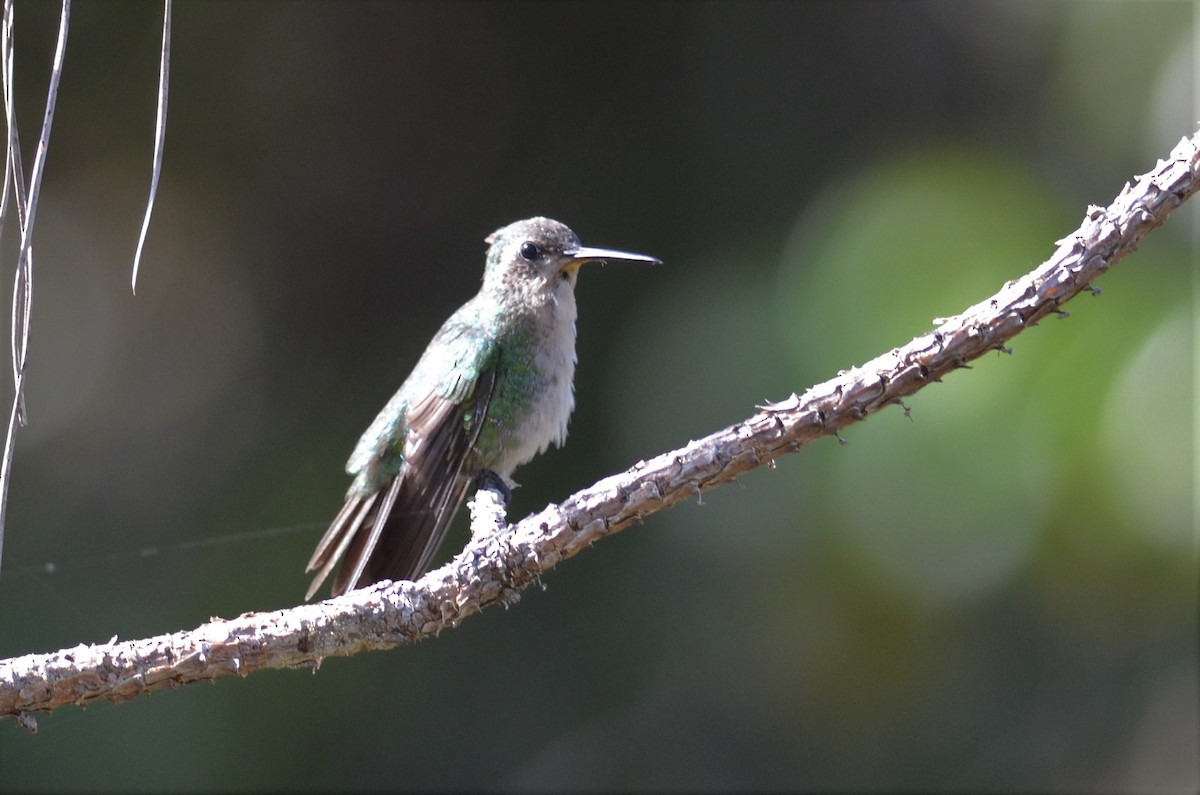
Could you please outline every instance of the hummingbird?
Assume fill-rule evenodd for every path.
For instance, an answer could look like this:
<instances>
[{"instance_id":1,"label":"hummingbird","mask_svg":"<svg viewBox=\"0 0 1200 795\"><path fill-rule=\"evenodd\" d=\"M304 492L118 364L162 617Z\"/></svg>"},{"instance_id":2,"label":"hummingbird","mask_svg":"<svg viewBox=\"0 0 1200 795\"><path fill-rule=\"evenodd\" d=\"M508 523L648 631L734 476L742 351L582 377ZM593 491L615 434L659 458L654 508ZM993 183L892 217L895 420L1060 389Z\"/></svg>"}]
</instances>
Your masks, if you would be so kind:
<instances>
[{"instance_id":1,"label":"hummingbird","mask_svg":"<svg viewBox=\"0 0 1200 795\"><path fill-rule=\"evenodd\" d=\"M577 311L574 290L580 266L590 262L662 263L652 256L584 246L566 224L537 216L505 226L484 239L488 246L481 289L442 325L405 381L363 434L345 466L353 480L342 507L318 544L305 570L317 572L305 597L310 600L341 560L331 591L332 596L385 579L415 579L426 570L471 484L494 485L507 497L513 471L552 444L563 446L574 401Z\"/></svg>"}]
</instances>

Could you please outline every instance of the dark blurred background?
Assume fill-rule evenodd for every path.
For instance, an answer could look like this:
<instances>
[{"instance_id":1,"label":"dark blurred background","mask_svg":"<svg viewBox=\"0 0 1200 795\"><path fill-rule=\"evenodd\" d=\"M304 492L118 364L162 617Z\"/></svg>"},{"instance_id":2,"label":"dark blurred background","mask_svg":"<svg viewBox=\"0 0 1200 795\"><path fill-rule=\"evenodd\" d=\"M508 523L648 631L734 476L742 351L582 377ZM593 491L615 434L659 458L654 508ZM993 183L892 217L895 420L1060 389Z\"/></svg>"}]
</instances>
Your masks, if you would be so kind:
<instances>
[{"instance_id":1,"label":"dark blurred background","mask_svg":"<svg viewBox=\"0 0 1200 795\"><path fill-rule=\"evenodd\" d=\"M127 283L150 174L161 7L154 3L76 3L38 218L28 426L19 434L0 587L0 657L189 629L210 618L296 605L309 582L301 569L347 487L343 461L444 318L478 288L487 233L533 213L565 220L586 243L657 254L662 268L593 268L580 278L578 405L569 442L518 471L517 518L640 459L695 439L920 334L1043 261L1092 203L1104 204L1197 125L1192 3L942 2L749 3L179 3L175 8L165 169L136 298ZM1194 207L1185 207L1061 320L1051 320L909 401L911 421L897 407L735 484L657 516L556 569L513 610L492 610L421 646L326 662L319 672L274 672L41 718L37 736L0 723L0 790L509 790L1196 791L1198 772L1196 543L1193 528ZM17 114L28 154L40 123L58 13L56 4L16 2ZM4 283L10 285L14 224L8 221ZM464 542L460 526L442 559Z\"/></svg>"}]
</instances>

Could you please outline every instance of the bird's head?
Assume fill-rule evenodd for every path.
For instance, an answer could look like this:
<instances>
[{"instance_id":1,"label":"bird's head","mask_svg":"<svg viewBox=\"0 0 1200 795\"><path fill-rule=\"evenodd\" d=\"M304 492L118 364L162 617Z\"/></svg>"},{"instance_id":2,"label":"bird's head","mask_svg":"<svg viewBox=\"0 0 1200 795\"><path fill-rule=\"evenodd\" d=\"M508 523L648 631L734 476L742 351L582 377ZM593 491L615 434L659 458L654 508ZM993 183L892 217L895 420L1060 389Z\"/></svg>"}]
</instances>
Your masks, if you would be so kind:
<instances>
[{"instance_id":1,"label":"bird's head","mask_svg":"<svg viewBox=\"0 0 1200 795\"><path fill-rule=\"evenodd\" d=\"M532 292L555 293L562 289L573 290L579 268L586 262L605 261L660 264L658 258L620 251L582 246L576 234L568 226L549 218L536 217L509 224L485 238L489 246L484 277L484 287L528 294Z\"/></svg>"}]
</instances>

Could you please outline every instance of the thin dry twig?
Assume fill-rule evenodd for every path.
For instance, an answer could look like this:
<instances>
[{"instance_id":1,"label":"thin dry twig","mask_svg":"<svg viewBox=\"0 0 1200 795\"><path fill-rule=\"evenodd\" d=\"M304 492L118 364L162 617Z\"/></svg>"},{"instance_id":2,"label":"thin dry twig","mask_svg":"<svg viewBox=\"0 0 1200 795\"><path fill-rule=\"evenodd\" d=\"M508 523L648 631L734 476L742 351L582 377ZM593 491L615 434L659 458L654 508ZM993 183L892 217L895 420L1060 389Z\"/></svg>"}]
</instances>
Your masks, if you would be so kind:
<instances>
[{"instance_id":1,"label":"thin dry twig","mask_svg":"<svg viewBox=\"0 0 1200 795\"><path fill-rule=\"evenodd\" d=\"M13 52L13 11L12 0L6 0L2 25L0 29L0 55L2 61L6 128L8 132L5 165L5 178L3 198L0 202L0 220L7 219L10 193L14 196L19 229L23 234L27 224L27 206L23 162L15 119L13 96L13 87L15 83ZM21 280L16 278L14 285L10 341L14 383L19 375L20 347L21 338L19 300Z\"/></svg>"},{"instance_id":2,"label":"thin dry twig","mask_svg":"<svg viewBox=\"0 0 1200 795\"><path fill-rule=\"evenodd\" d=\"M148 201L139 236L134 260L131 281L131 289L136 295L136 286L141 257L155 201L162 166L167 108L169 75L171 14L172 0L165 0L159 79L159 88L155 132L155 146L152 170L152 176Z\"/></svg>"},{"instance_id":3,"label":"thin dry twig","mask_svg":"<svg viewBox=\"0 0 1200 795\"><path fill-rule=\"evenodd\" d=\"M33 713L103 700L120 701L193 682L269 668L318 667L325 658L393 647L435 635L491 604L508 604L551 568L597 541L676 503L709 490L900 401L991 350L1007 351L1004 343L1048 314L1065 314L1060 307L1121 259L1200 187L1200 133L1179 143L1169 158L1123 190L1108 208L1090 207L1080 228L1062 240L1049 260L961 314L938 321L935 329L805 392L763 407L745 420L679 449L645 460L509 527L497 515L494 495L483 492L473 504L472 540L451 562L413 582L382 582L320 603L267 613L249 613L232 620L214 620L196 629L139 640L106 643L0 661L0 715L12 716L29 729L37 728Z\"/></svg>"},{"instance_id":4,"label":"thin dry twig","mask_svg":"<svg viewBox=\"0 0 1200 795\"><path fill-rule=\"evenodd\" d=\"M28 357L33 268L32 263L32 233L35 220L64 57L70 16L70 0L63 0L56 47L48 90L46 106L30 179L28 197L23 196L23 176L13 108L13 17L11 0L6 0L3 23L4 46L0 48L4 63L4 91L9 134L8 161L6 168L6 189L8 168L12 168L21 230L21 241L15 276L12 317L12 348L14 372L14 398L7 429L3 457L0 463L0 555L2 555L4 530L16 429L26 421L24 406L24 378Z\"/></svg>"}]
</instances>

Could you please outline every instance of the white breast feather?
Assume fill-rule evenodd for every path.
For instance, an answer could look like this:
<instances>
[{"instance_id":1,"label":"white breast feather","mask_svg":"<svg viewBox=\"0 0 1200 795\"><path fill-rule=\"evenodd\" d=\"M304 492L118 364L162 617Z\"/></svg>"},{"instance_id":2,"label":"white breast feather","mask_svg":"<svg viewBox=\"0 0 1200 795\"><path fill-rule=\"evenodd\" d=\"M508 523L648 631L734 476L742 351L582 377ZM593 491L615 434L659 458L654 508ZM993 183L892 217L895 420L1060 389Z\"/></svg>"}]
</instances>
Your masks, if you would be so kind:
<instances>
[{"instance_id":1,"label":"white breast feather","mask_svg":"<svg viewBox=\"0 0 1200 795\"><path fill-rule=\"evenodd\" d=\"M515 467L526 462L547 449L551 442L560 447L565 442L569 419L574 406L573 379L576 362L576 323L577 311L572 286L564 282L555 295L555 300L546 304L542 309L553 317L546 327L555 329L543 341L535 356L534 365L550 382L534 404L516 438L522 440L508 455L499 473L507 478Z\"/></svg>"}]
</instances>

